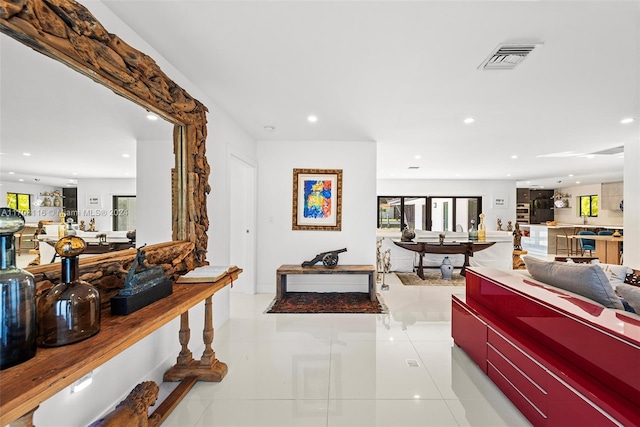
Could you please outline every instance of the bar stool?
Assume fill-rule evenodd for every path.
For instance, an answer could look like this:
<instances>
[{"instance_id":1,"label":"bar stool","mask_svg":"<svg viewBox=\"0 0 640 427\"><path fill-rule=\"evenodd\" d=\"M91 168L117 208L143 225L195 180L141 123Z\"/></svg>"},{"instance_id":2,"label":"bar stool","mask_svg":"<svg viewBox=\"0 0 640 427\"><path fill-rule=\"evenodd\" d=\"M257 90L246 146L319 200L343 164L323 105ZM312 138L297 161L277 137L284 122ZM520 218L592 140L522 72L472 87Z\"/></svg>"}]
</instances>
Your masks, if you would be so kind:
<instances>
[{"instance_id":1,"label":"bar stool","mask_svg":"<svg viewBox=\"0 0 640 427\"><path fill-rule=\"evenodd\" d=\"M569 234L566 228L561 228L563 234L556 234L555 239L555 255L558 255L559 247L559 238L564 239L565 243L564 250L566 250L567 256L573 255L573 241L569 238Z\"/></svg>"}]
</instances>

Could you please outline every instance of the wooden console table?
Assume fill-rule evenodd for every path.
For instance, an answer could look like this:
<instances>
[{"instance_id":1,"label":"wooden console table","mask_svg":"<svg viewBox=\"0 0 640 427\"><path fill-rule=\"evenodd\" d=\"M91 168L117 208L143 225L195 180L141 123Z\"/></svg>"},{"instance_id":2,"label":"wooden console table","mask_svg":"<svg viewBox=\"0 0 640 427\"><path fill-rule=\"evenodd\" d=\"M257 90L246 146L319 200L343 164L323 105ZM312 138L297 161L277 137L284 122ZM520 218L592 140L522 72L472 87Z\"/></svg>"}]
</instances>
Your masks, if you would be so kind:
<instances>
[{"instance_id":1,"label":"wooden console table","mask_svg":"<svg viewBox=\"0 0 640 427\"><path fill-rule=\"evenodd\" d=\"M425 280L423 265L423 258L426 253L439 254L463 254L465 258L463 266L459 275L465 276L467 267L469 266L469 259L474 253L485 249L495 244L495 242L462 241L454 242L456 241L449 242L445 241L442 245L436 242L416 241L403 242L394 240L394 242L397 246L419 253L419 264L417 274L421 279Z\"/></svg>"},{"instance_id":2,"label":"wooden console table","mask_svg":"<svg viewBox=\"0 0 640 427\"><path fill-rule=\"evenodd\" d=\"M317 266L303 267L299 265L282 265L277 269L276 300L280 300L287 294L287 275L296 274L364 274L368 275L368 288L371 301L376 301L375 274L377 269L372 265L339 265L331 268L318 265Z\"/></svg>"},{"instance_id":3,"label":"wooden console table","mask_svg":"<svg viewBox=\"0 0 640 427\"><path fill-rule=\"evenodd\" d=\"M234 281L243 270L236 267L223 275L209 282L195 283L175 283L171 295L126 316L113 316L108 308L101 312L101 331L93 337L71 345L52 348L38 348L35 357L19 365L0 371L0 425L32 426L33 415L38 405L171 321L181 315L179 339L182 349L175 365L165 376L165 381L184 381L153 412L160 415L160 423L164 420L186 394L197 380L220 381L227 372L227 365L216 359L213 349L212 295ZM200 360L194 360L188 348L190 331L189 327L188 310L205 300L205 318L203 336L205 350ZM173 374L173 379L166 379L169 373Z\"/></svg>"}]
</instances>

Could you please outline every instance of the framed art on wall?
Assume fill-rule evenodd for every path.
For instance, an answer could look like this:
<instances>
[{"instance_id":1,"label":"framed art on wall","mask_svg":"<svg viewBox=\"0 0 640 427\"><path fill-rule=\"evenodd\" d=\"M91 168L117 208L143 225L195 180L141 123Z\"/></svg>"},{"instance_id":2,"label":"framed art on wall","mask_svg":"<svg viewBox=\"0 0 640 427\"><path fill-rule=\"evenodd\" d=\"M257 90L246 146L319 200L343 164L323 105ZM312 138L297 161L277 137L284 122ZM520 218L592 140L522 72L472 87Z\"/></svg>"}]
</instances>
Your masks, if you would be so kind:
<instances>
[{"instance_id":1,"label":"framed art on wall","mask_svg":"<svg viewBox=\"0 0 640 427\"><path fill-rule=\"evenodd\" d=\"M293 169L292 218L292 230L314 230L341 231L342 169Z\"/></svg>"}]
</instances>

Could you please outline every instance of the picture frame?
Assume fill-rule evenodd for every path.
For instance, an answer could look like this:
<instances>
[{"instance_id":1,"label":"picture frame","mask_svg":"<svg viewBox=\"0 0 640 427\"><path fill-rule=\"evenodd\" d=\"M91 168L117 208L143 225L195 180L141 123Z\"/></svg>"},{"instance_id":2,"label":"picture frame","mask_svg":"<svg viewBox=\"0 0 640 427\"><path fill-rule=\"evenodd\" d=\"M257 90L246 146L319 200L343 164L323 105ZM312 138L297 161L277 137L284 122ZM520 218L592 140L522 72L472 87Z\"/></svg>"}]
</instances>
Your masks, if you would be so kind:
<instances>
[{"instance_id":1,"label":"picture frame","mask_svg":"<svg viewBox=\"0 0 640 427\"><path fill-rule=\"evenodd\" d=\"M493 197L493 208L498 209L506 209L508 204L508 200L506 195L497 195Z\"/></svg>"},{"instance_id":2,"label":"picture frame","mask_svg":"<svg viewBox=\"0 0 640 427\"><path fill-rule=\"evenodd\" d=\"M342 169L305 169L293 168L292 216L292 230L341 231L342 195L342 179L343 173Z\"/></svg>"},{"instance_id":3,"label":"picture frame","mask_svg":"<svg viewBox=\"0 0 640 427\"><path fill-rule=\"evenodd\" d=\"M88 194L86 197L86 202L87 206L92 207L102 207L102 202L101 198L99 194Z\"/></svg>"}]
</instances>

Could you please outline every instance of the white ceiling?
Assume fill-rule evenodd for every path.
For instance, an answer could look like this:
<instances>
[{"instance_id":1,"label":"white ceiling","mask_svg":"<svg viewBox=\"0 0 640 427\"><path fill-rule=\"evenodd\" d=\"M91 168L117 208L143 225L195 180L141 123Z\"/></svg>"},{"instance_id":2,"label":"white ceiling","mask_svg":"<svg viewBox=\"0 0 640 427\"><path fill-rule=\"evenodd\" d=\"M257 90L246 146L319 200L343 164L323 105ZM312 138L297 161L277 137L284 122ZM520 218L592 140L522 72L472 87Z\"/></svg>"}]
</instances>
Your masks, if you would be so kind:
<instances>
[{"instance_id":1,"label":"white ceiling","mask_svg":"<svg viewBox=\"0 0 640 427\"><path fill-rule=\"evenodd\" d=\"M583 155L639 141L639 121L624 126L619 121L626 117L640 118L640 3L636 1L301 1L128 1L103 0L104 4L236 120L256 140L325 140L378 142L378 178L475 179L514 179L520 185L556 187L581 183L622 180L624 158L619 155ZM110 104L121 99L88 80L81 92L56 83L49 69L58 64L46 58L37 61L24 46L10 46L27 65L5 59L6 36L2 35L2 116L1 151L42 141L70 160L74 138L94 142L73 150L84 152L93 172L110 156L119 157L137 138L155 139L154 130L139 130L143 109ZM513 71L484 71L477 68L499 43L527 41L542 44ZM108 93L107 114L87 109L96 95L90 88ZM80 95L73 103L83 112L72 112L58 100ZM77 166L56 162L56 170L76 171ZM39 97L45 93L57 103L46 108ZM123 166L121 157L107 169L113 174ZM6 179L6 155L1 156L2 181ZM96 120L105 116L111 120L105 130ZM310 125L305 117L315 113L319 122ZM53 130L43 124L51 118L59 126ZM16 97L27 110L12 107ZM34 96L25 94L24 88L36 88ZM475 117L474 124L463 124L465 117ZM40 80L49 81L44 88L37 88ZM35 76L46 69L46 80ZM264 126L274 126L276 131L266 132Z\"/></svg>"}]
</instances>

